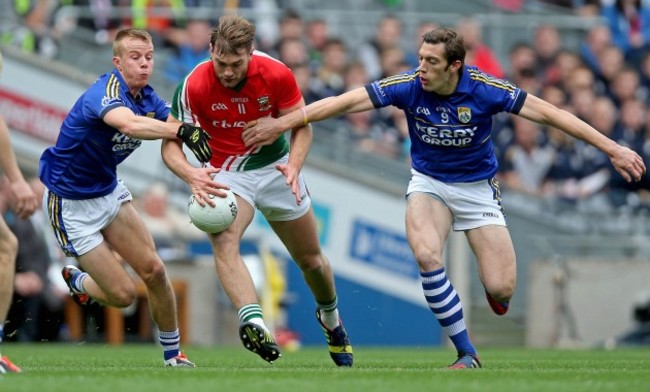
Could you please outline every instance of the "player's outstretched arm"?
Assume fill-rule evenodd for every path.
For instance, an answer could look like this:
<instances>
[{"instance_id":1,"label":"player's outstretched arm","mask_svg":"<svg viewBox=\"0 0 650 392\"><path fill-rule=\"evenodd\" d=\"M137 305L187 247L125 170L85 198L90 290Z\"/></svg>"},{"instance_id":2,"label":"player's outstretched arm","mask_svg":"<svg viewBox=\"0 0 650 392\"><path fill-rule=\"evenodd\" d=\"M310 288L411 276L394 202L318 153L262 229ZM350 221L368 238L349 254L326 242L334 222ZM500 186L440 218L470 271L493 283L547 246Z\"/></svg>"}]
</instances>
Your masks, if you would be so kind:
<instances>
[{"instance_id":1,"label":"player's outstretched arm","mask_svg":"<svg viewBox=\"0 0 650 392\"><path fill-rule=\"evenodd\" d=\"M556 128L574 137L582 140L598 148L609 156L611 163L619 174L627 181L639 181L641 177L647 170L642 158L637 153L626 147L619 144L567 111L560 109L549 103L533 95L528 94L525 102L518 115L533 121Z\"/></svg>"},{"instance_id":2,"label":"player's outstretched arm","mask_svg":"<svg viewBox=\"0 0 650 392\"><path fill-rule=\"evenodd\" d=\"M256 146L267 145L276 140L278 136L287 130L291 129L311 123L321 121L342 114L369 110L374 108L371 100L364 86L334 97L328 97L315 102L276 119L265 117L248 123L242 135L243 140L246 146Z\"/></svg>"},{"instance_id":3,"label":"player's outstretched arm","mask_svg":"<svg viewBox=\"0 0 650 392\"><path fill-rule=\"evenodd\" d=\"M195 155L200 162L208 162L212 155L212 151L208 143L210 136L202 129L191 124L176 122L166 122L142 116L138 116L126 107L118 107L107 112L104 117L104 122L124 134L135 139L151 140L160 139L181 139Z\"/></svg>"}]
</instances>

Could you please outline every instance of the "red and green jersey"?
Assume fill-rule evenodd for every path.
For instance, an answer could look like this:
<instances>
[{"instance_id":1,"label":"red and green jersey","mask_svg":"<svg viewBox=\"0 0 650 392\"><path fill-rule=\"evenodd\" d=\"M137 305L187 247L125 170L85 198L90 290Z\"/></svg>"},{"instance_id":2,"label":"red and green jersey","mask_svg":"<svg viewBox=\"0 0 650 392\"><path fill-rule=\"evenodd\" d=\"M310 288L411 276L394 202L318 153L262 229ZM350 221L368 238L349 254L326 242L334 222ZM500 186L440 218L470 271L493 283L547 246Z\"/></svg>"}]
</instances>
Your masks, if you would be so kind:
<instances>
[{"instance_id":1,"label":"red and green jersey","mask_svg":"<svg viewBox=\"0 0 650 392\"><path fill-rule=\"evenodd\" d=\"M210 164L215 167L230 171L242 171L256 169L275 162L290 150L283 134L273 144L256 149L244 145L241 136L246 123L262 117L278 117L280 111L294 106L301 100L302 96L292 72L286 65L262 52L254 51L245 80L235 89L224 87L219 81L214 71L212 62L208 60L198 65L179 85L175 92L171 112L172 116L181 121L198 124L212 136L210 143L213 153Z\"/></svg>"}]
</instances>

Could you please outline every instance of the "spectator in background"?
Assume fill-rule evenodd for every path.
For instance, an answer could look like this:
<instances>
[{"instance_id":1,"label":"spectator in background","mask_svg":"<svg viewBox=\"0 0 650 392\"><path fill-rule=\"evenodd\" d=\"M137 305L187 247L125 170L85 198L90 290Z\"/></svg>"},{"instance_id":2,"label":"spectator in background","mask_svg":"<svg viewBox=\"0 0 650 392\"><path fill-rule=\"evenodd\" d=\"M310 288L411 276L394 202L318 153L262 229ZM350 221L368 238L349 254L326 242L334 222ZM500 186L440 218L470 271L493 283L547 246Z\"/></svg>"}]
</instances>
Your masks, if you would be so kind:
<instances>
[{"instance_id":1,"label":"spectator in background","mask_svg":"<svg viewBox=\"0 0 650 392\"><path fill-rule=\"evenodd\" d=\"M562 45L559 32L555 26L546 24L538 25L534 32L533 45L536 55L536 65L537 75L541 78L542 83L546 83L548 76L547 74L553 63L558 52L562 49Z\"/></svg>"},{"instance_id":2,"label":"spectator in background","mask_svg":"<svg viewBox=\"0 0 650 392\"><path fill-rule=\"evenodd\" d=\"M307 48L304 42L299 39L292 38L288 39L285 39L280 42L278 49L278 58L292 70L303 64L308 64L308 57Z\"/></svg>"},{"instance_id":3,"label":"spectator in background","mask_svg":"<svg viewBox=\"0 0 650 392\"><path fill-rule=\"evenodd\" d=\"M426 32L431 31L439 27L438 24L431 22L427 21L423 21L418 24L416 28L413 40L412 46L409 46L409 50L406 51L405 56L405 62L412 68L416 68L419 64L419 56L417 50L413 50L420 47L423 37Z\"/></svg>"},{"instance_id":4,"label":"spectator in background","mask_svg":"<svg viewBox=\"0 0 650 392\"><path fill-rule=\"evenodd\" d=\"M497 178L510 189L530 195L540 197L543 193L542 186L555 158L553 147L544 144L544 137L540 125L513 115L512 122L514 130L514 143L507 148L500 166L499 174Z\"/></svg>"},{"instance_id":5,"label":"spectator in background","mask_svg":"<svg viewBox=\"0 0 650 392\"><path fill-rule=\"evenodd\" d=\"M322 53L322 61L319 67L314 70L314 75L312 87L313 91L318 95L319 99L330 96L339 94L343 92L345 87L344 82L344 76L346 68L348 64L348 54L346 45L342 40L335 38L329 38L324 46Z\"/></svg>"},{"instance_id":6,"label":"spectator in background","mask_svg":"<svg viewBox=\"0 0 650 392\"><path fill-rule=\"evenodd\" d=\"M552 61L549 65L546 70L544 82L546 84L556 84L565 90L572 73L575 69L582 65L581 59L577 53L566 49L560 49L556 54Z\"/></svg>"},{"instance_id":7,"label":"spectator in background","mask_svg":"<svg viewBox=\"0 0 650 392\"><path fill-rule=\"evenodd\" d=\"M625 65L625 59L622 50L616 46L611 45L602 50L598 60L601 73L598 75L599 90L613 99L615 99L612 91L611 90L613 81L618 73Z\"/></svg>"},{"instance_id":8,"label":"spectator in background","mask_svg":"<svg viewBox=\"0 0 650 392\"><path fill-rule=\"evenodd\" d=\"M613 132L613 136L619 143L630 147L642 153L646 152L646 142L648 138L646 134L648 127L646 122L650 116L646 104L636 99L626 100L621 106L618 123ZM641 182L629 183L621 181L614 175L612 175L609 183L609 190L608 194L613 205L618 208L622 207L636 209L650 209L649 181L646 173Z\"/></svg>"},{"instance_id":9,"label":"spectator in background","mask_svg":"<svg viewBox=\"0 0 650 392\"><path fill-rule=\"evenodd\" d=\"M586 89L579 89L570 95L569 105L573 108L572 113L577 117L584 121L588 122L588 118L589 118L593 109L593 104L596 98L596 96L592 90Z\"/></svg>"},{"instance_id":10,"label":"spectator in background","mask_svg":"<svg viewBox=\"0 0 650 392\"><path fill-rule=\"evenodd\" d=\"M650 41L650 2L646 0L601 0L601 16L606 19L612 36L613 43L621 49L626 59L635 66L639 65L643 53Z\"/></svg>"},{"instance_id":11,"label":"spectator in background","mask_svg":"<svg viewBox=\"0 0 650 392\"><path fill-rule=\"evenodd\" d=\"M580 43L579 52L581 57L585 65L589 67L592 72L597 75L600 74L600 68L598 59L602 51L608 46L612 44L611 32L608 26L602 24L598 24L590 28L585 39Z\"/></svg>"},{"instance_id":12,"label":"spectator in background","mask_svg":"<svg viewBox=\"0 0 650 392\"><path fill-rule=\"evenodd\" d=\"M59 53L59 45L58 40L61 36L61 32L57 30L53 24L52 17L52 12L54 8L54 0L4 0L11 5L2 9L3 13L12 14L11 16L3 15L3 26L0 26L0 42L10 44L17 47L26 52L37 54L50 59L56 58Z\"/></svg>"},{"instance_id":13,"label":"spectator in background","mask_svg":"<svg viewBox=\"0 0 650 392\"><path fill-rule=\"evenodd\" d=\"M130 13L129 17L124 19L124 25L137 29L145 30L151 34L155 46L160 47L172 47L181 45L184 40L184 35L183 28L185 24L186 8L184 0L130 0Z\"/></svg>"},{"instance_id":14,"label":"spectator in background","mask_svg":"<svg viewBox=\"0 0 650 392\"><path fill-rule=\"evenodd\" d=\"M526 42L516 42L510 49L508 57L509 63L509 67L508 78L517 84L523 72L529 73L532 71L534 75L537 64L537 55L533 46Z\"/></svg>"},{"instance_id":15,"label":"spectator in background","mask_svg":"<svg viewBox=\"0 0 650 392\"><path fill-rule=\"evenodd\" d=\"M406 62L404 56L404 51L399 47L395 46L387 49L382 52L380 59L382 78L398 74L410 68Z\"/></svg>"},{"instance_id":16,"label":"spectator in background","mask_svg":"<svg viewBox=\"0 0 650 392\"><path fill-rule=\"evenodd\" d=\"M403 25L401 20L397 15L389 14L382 17L377 25L373 38L362 44L357 49L356 58L363 63L370 79L374 80L382 77L381 60L381 56L383 52L390 48L399 47L402 36Z\"/></svg>"},{"instance_id":17,"label":"spectator in background","mask_svg":"<svg viewBox=\"0 0 650 392\"><path fill-rule=\"evenodd\" d=\"M279 22L279 36L273 47L269 50L267 50L268 54L279 59L280 47L283 41L288 40L303 40L305 35L305 23L300 14L295 10L290 8L285 11Z\"/></svg>"},{"instance_id":18,"label":"spectator in background","mask_svg":"<svg viewBox=\"0 0 650 392\"><path fill-rule=\"evenodd\" d=\"M349 63L345 70L344 77L345 90L349 90L367 84L369 81L368 75L364 65L358 61L354 61Z\"/></svg>"},{"instance_id":19,"label":"spectator in background","mask_svg":"<svg viewBox=\"0 0 650 392\"><path fill-rule=\"evenodd\" d=\"M499 62L497 57L493 52L491 48L483 42L483 37L482 26L478 18L474 17L464 17L459 19L456 25L456 29L459 34L463 36L466 52L466 64L476 66L483 71L498 78L504 78L504 73L502 67Z\"/></svg>"},{"instance_id":20,"label":"spectator in background","mask_svg":"<svg viewBox=\"0 0 650 392\"><path fill-rule=\"evenodd\" d=\"M312 69L316 68L322 61L322 52L329 38L329 27L326 21L322 19L312 19L307 24L307 43L309 62Z\"/></svg>"},{"instance_id":21,"label":"spectator in background","mask_svg":"<svg viewBox=\"0 0 650 392\"><path fill-rule=\"evenodd\" d=\"M187 24L182 35L182 42L174 47L174 53L167 58L167 62L165 66L165 77L170 83L174 85L181 81L184 76L202 61L209 59L209 37L211 29L210 23L205 20L191 19Z\"/></svg>"},{"instance_id":22,"label":"spectator in background","mask_svg":"<svg viewBox=\"0 0 650 392\"><path fill-rule=\"evenodd\" d=\"M538 77L536 69L537 65L537 56L533 47L529 43L523 42L516 42L510 49L508 58L509 60L509 66L508 79L526 91L533 92L538 92L541 87L542 79Z\"/></svg>"},{"instance_id":23,"label":"spectator in background","mask_svg":"<svg viewBox=\"0 0 650 392\"><path fill-rule=\"evenodd\" d=\"M620 107L626 101L634 99L638 99L644 102L647 101L648 95L648 91L641 84L640 76L636 69L635 69L630 66L625 66L616 73L612 81L610 90L615 104Z\"/></svg>"},{"instance_id":24,"label":"spectator in background","mask_svg":"<svg viewBox=\"0 0 650 392\"><path fill-rule=\"evenodd\" d=\"M168 187L165 183L155 182L149 186L141 197L137 199L135 205L146 227L152 235L159 255L164 262L184 260L188 257L186 246L186 242L206 237L204 233L191 224L187 215L170 204Z\"/></svg>"},{"instance_id":25,"label":"spectator in background","mask_svg":"<svg viewBox=\"0 0 650 392\"><path fill-rule=\"evenodd\" d=\"M76 25L94 33L94 38L96 43L102 45L112 42L117 31L122 25L122 19L116 14L116 10L119 0L72 0L72 6L88 8L92 14L82 13L76 19Z\"/></svg>"},{"instance_id":26,"label":"spectator in background","mask_svg":"<svg viewBox=\"0 0 650 392\"><path fill-rule=\"evenodd\" d=\"M597 89L597 87L594 73L592 72L590 68L584 65L577 65L568 75L563 84L563 90L570 95L571 95L580 90L589 90L596 94L603 93Z\"/></svg>"},{"instance_id":27,"label":"spectator in background","mask_svg":"<svg viewBox=\"0 0 650 392\"><path fill-rule=\"evenodd\" d=\"M642 60L638 69L639 72L640 82L643 88L646 93L646 103L650 103L650 50L643 55Z\"/></svg>"},{"instance_id":28,"label":"spectator in background","mask_svg":"<svg viewBox=\"0 0 650 392\"><path fill-rule=\"evenodd\" d=\"M294 75L299 88L304 99L306 103L310 103L319 99L318 95L312 88L312 76L310 66L307 64L300 64L292 69Z\"/></svg>"}]
</instances>

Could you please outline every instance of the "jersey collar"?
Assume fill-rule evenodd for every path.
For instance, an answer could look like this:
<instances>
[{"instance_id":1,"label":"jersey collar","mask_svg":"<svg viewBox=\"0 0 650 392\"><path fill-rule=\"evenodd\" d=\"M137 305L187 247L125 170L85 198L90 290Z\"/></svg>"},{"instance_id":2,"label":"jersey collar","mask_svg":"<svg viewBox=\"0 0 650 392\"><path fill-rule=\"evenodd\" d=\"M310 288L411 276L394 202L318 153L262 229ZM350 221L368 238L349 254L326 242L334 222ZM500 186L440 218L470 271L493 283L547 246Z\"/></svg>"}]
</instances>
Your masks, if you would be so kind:
<instances>
[{"instance_id":1,"label":"jersey collar","mask_svg":"<svg viewBox=\"0 0 650 392\"><path fill-rule=\"evenodd\" d=\"M148 84L143 87L135 97L132 96L126 82L123 78L120 72L115 68L114 68L112 72L119 80L121 86L124 86L124 92L129 95L133 97L134 101L138 101L139 100L147 97L153 93L153 88Z\"/></svg>"},{"instance_id":2,"label":"jersey collar","mask_svg":"<svg viewBox=\"0 0 650 392\"><path fill-rule=\"evenodd\" d=\"M457 86L455 92L462 93L466 93L470 91L470 77L468 69L470 67L464 66L459 78Z\"/></svg>"}]
</instances>

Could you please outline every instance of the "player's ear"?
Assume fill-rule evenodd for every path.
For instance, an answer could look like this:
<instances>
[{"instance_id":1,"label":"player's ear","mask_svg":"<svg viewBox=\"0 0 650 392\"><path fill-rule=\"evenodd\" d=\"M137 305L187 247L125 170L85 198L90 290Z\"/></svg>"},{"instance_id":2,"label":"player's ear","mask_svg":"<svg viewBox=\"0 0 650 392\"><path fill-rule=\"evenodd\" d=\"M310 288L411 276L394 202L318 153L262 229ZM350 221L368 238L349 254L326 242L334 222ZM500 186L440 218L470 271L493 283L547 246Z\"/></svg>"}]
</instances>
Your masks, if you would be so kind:
<instances>
[{"instance_id":1,"label":"player's ear","mask_svg":"<svg viewBox=\"0 0 650 392\"><path fill-rule=\"evenodd\" d=\"M452 72L456 72L461 68L462 64L463 63L459 60L456 60L451 64L450 69Z\"/></svg>"},{"instance_id":2,"label":"player's ear","mask_svg":"<svg viewBox=\"0 0 650 392\"><path fill-rule=\"evenodd\" d=\"M119 57L115 56L113 56L112 62L116 69L117 68L121 73L122 69L122 68L120 64L120 60Z\"/></svg>"}]
</instances>

